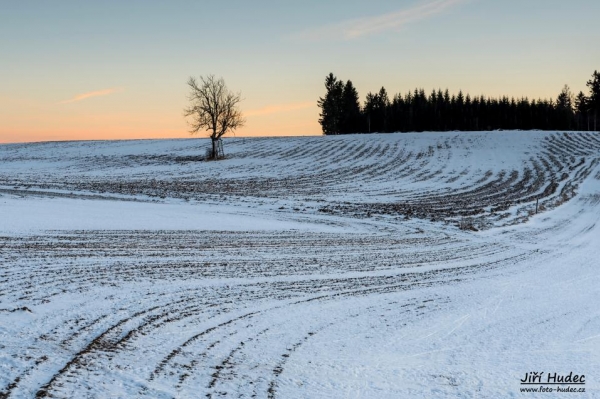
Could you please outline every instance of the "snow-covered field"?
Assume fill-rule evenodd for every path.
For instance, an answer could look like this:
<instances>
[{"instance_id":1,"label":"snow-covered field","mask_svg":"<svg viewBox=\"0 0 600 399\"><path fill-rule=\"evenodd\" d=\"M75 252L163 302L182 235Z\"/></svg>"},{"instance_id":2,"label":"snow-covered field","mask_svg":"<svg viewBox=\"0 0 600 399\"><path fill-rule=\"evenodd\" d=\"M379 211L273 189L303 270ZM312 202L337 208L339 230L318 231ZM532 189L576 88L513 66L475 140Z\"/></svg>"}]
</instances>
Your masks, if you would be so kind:
<instances>
[{"instance_id":1,"label":"snow-covered field","mask_svg":"<svg viewBox=\"0 0 600 399\"><path fill-rule=\"evenodd\" d=\"M13 144L0 146L0 398L134 398L411 398L600 397L600 135L589 133L533 132L438 133L239 139L225 140L226 161L201 162L207 140L166 140ZM522 379L530 372L566 375L585 375L585 384L545 385L552 388L583 388L586 392L558 393L523 392Z\"/></svg>"}]
</instances>

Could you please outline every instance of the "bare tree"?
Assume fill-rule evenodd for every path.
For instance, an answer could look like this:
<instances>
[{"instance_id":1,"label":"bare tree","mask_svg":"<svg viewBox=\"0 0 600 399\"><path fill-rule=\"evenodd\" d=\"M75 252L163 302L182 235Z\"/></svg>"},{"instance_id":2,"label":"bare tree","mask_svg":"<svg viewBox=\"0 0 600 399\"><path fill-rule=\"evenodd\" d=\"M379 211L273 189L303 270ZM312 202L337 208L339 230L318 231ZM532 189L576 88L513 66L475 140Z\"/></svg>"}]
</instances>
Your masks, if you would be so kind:
<instances>
[{"instance_id":1,"label":"bare tree","mask_svg":"<svg viewBox=\"0 0 600 399\"><path fill-rule=\"evenodd\" d=\"M184 117L192 117L192 121L188 121L190 128L190 133L194 134L200 131L208 131L212 142L212 158L217 159L218 154L217 150L218 140L225 134L238 128L243 126L245 121L237 105L241 102L241 97L240 93L233 93L228 90L222 78L216 79L212 74L205 77L200 76L198 81L194 77L190 77L187 83L191 90L189 96L190 106L184 109Z\"/></svg>"}]
</instances>

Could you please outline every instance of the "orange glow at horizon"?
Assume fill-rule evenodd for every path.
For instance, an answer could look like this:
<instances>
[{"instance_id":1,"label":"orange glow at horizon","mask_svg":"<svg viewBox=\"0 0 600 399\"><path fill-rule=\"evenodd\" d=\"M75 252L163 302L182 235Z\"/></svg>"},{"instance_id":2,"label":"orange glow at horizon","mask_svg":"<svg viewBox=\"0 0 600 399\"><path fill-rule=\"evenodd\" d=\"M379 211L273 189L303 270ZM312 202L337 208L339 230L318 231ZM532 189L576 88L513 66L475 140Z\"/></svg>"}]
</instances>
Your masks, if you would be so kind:
<instances>
[{"instance_id":1,"label":"orange glow at horizon","mask_svg":"<svg viewBox=\"0 0 600 399\"><path fill-rule=\"evenodd\" d=\"M98 140L197 138L208 137L208 132L191 135L184 119L180 114L173 113L157 114L135 113L116 113L98 114L91 112L80 112L53 113L48 108L38 108L33 110L2 114L0 116L4 121L0 129L0 143L38 142L43 141ZM228 133L225 137L293 136L310 135L321 135L322 131L318 121L318 110L315 103L295 103L291 104L273 105L247 113L245 126L232 133Z\"/></svg>"},{"instance_id":2,"label":"orange glow at horizon","mask_svg":"<svg viewBox=\"0 0 600 399\"><path fill-rule=\"evenodd\" d=\"M208 132L191 135L181 110L185 107L185 96L176 93L167 100L133 90L127 89L113 88L87 92L75 96L68 100L57 102L56 98L59 94L50 95L46 98L37 99L0 95L0 143L38 142L43 141L150 139L195 138L208 137ZM318 122L319 110L316 101L303 101L272 103L265 105L256 100L246 104L242 103L242 112L246 120L245 126L232 133L228 133L225 137L296 136L310 136L323 134ZM502 88L494 88L492 95L496 91L501 92ZM121 94L112 96L117 92Z\"/></svg>"},{"instance_id":3,"label":"orange glow at horizon","mask_svg":"<svg viewBox=\"0 0 600 399\"><path fill-rule=\"evenodd\" d=\"M255 116L259 116L270 115L276 113L294 111L307 108L314 107L315 103L313 102L303 102L299 103L293 103L287 104L271 105L258 109L251 110L244 112L245 117Z\"/></svg>"}]
</instances>

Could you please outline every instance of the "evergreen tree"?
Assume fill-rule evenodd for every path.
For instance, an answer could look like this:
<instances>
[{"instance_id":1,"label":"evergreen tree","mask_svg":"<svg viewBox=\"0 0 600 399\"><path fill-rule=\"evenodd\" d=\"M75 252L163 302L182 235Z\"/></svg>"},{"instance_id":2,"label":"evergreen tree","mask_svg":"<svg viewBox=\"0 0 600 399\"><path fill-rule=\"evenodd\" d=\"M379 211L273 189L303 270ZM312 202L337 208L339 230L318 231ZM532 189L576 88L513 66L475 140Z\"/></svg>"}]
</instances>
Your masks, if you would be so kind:
<instances>
[{"instance_id":1,"label":"evergreen tree","mask_svg":"<svg viewBox=\"0 0 600 399\"><path fill-rule=\"evenodd\" d=\"M342 116L342 108L343 82L338 80L331 72L325 79L326 94L324 98L319 98L318 105L321 109L319 122L322 127L323 133L327 135L340 133L340 128Z\"/></svg>"},{"instance_id":2,"label":"evergreen tree","mask_svg":"<svg viewBox=\"0 0 600 399\"><path fill-rule=\"evenodd\" d=\"M388 112L391 108L387 92L383 86L377 94L368 93L365 102L364 110L367 123L368 132L386 132L389 124L388 116Z\"/></svg>"},{"instance_id":3,"label":"evergreen tree","mask_svg":"<svg viewBox=\"0 0 600 399\"><path fill-rule=\"evenodd\" d=\"M404 125L405 131L415 131L414 124L413 125L414 117L414 98L409 91L404 97L404 106L405 110L404 121Z\"/></svg>"},{"instance_id":4,"label":"evergreen tree","mask_svg":"<svg viewBox=\"0 0 600 399\"><path fill-rule=\"evenodd\" d=\"M378 121L379 127L379 131L384 132L389 132L389 125L388 112L390 107L390 103L388 95L386 89L382 86L379 92L376 97L377 101L376 102L376 113Z\"/></svg>"},{"instance_id":5,"label":"evergreen tree","mask_svg":"<svg viewBox=\"0 0 600 399\"><path fill-rule=\"evenodd\" d=\"M464 107L463 117L464 119L463 130L467 130L468 131L473 130L472 125L472 103L471 98L469 94L467 94L465 98Z\"/></svg>"},{"instance_id":6,"label":"evergreen tree","mask_svg":"<svg viewBox=\"0 0 600 399\"><path fill-rule=\"evenodd\" d=\"M427 109L428 110L427 115L427 125L426 129L429 131L435 131L437 128L436 124L438 119L438 105L437 92L434 88L431 93L427 101L428 106Z\"/></svg>"},{"instance_id":7,"label":"evergreen tree","mask_svg":"<svg viewBox=\"0 0 600 399\"><path fill-rule=\"evenodd\" d=\"M367 132L370 133L373 131L371 127L372 125L372 121L374 117L374 110L376 106L375 101L376 103L376 96L370 92L366 94L364 109L363 107L365 119L367 126Z\"/></svg>"},{"instance_id":8,"label":"evergreen tree","mask_svg":"<svg viewBox=\"0 0 600 399\"><path fill-rule=\"evenodd\" d=\"M598 131L598 120L600 117L600 74L597 70L593 72L592 79L587 82L590 92L587 103L593 123L594 131Z\"/></svg>"},{"instance_id":9,"label":"evergreen tree","mask_svg":"<svg viewBox=\"0 0 600 399\"><path fill-rule=\"evenodd\" d=\"M565 85L560 93L557 98L556 105L557 110L556 117L556 127L559 129L571 129L572 124L573 120L573 96L568 85Z\"/></svg>"},{"instance_id":10,"label":"evergreen tree","mask_svg":"<svg viewBox=\"0 0 600 399\"><path fill-rule=\"evenodd\" d=\"M424 89L415 89L413 97L413 118L414 130L419 132L427 130L428 122L428 103L426 95Z\"/></svg>"},{"instance_id":11,"label":"evergreen tree","mask_svg":"<svg viewBox=\"0 0 600 399\"><path fill-rule=\"evenodd\" d=\"M521 129L525 130L529 130L533 128L532 112L532 108L527 97L520 99L517 105L518 118Z\"/></svg>"},{"instance_id":12,"label":"evergreen tree","mask_svg":"<svg viewBox=\"0 0 600 399\"><path fill-rule=\"evenodd\" d=\"M340 133L344 134L351 133L357 133L363 131L361 112L358 93L350 80L348 80L343 88L341 103L341 110Z\"/></svg>"},{"instance_id":13,"label":"evergreen tree","mask_svg":"<svg viewBox=\"0 0 600 399\"><path fill-rule=\"evenodd\" d=\"M456 97L454 109L455 130L464 130L464 120L463 116L464 108L464 96L461 89Z\"/></svg>"},{"instance_id":14,"label":"evergreen tree","mask_svg":"<svg viewBox=\"0 0 600 399\"><path fill-rule=\"evenodd\" d=\"M405 131L404 122L404 101L401 95L396 94L393 99L390 106L389 116L390 126L390 130L394 132Z\"/></svg>"},{"instance_id":15,"label":"evergreen tree","mask_svg":"<svg viewBox=\"0 0 600 399\"><path fill-rule=\"evenodd\" d=\"M587 116L588 110L588 101L586 97L581 90L575 98L574 105L575 103L576 116L577 130L589 130L589 121Z\"/></svg>"}]
</instances>

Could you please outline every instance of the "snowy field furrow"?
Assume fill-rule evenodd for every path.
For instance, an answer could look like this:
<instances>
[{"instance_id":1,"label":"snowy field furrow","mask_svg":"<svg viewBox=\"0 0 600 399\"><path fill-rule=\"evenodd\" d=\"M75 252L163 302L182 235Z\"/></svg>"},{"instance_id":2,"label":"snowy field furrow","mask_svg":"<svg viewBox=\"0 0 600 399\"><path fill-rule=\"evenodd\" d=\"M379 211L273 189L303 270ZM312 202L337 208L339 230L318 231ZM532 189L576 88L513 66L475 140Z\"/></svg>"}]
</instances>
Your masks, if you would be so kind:
<instances>
[{"instance_id":1,"label":"snowy field furrow","mask_svg":"<svg viewBox=\"0 0 600 399\"><path fill-rule=\"evenodd\" d=\"M521 391L520 379L531 371L586 375L585 391L569 394L577 398L600 397L600 222L600 135L588 132L454 132L275 138L234 138L225 140L226 159L216 162L203 161L207 140L159 140L9 144L0 148L0 398L140 398L474 398L533 397L540 394Z\"/></svg>"}]
</instances>

